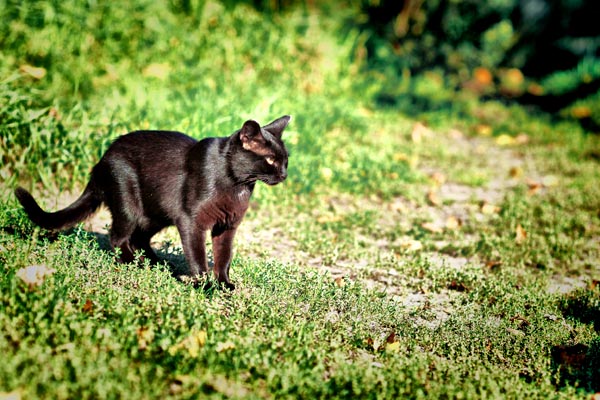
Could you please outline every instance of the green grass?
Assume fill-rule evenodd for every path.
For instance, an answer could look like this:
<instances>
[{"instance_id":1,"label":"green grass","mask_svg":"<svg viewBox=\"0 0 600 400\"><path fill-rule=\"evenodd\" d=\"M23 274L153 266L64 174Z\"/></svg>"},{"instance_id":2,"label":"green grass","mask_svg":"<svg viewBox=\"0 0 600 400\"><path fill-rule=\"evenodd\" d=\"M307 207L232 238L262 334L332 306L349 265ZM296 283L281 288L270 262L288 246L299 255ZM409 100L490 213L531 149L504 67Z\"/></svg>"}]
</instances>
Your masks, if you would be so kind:
<instances>
[{"instance_id":1,"label":"green grass","mask_svg":"<svg viewBox=\"0 0 600 400\"><path fill-rule=\"evenodd\" d=\"M14 392L27 398L165 398L586 398L599 391L600 259L599 137L584 134L576 124L558 122L517 107L456 97L442 87L424 91L433 108L404 114L374 101L390 80L363 71L358 56L363 37L344 23L352 6L290 7L284 12L262 14L249 6L212 2L136 2L130 7L69 2L28 2L0 7L0 199L0 394ZM265 123L285 113L295 117L283 136L291 153L288 181L274 187L258 185L248 214L238 234L232 274L236 292L204 292L175 281L166 268L117 264L106 248L106 233L78 228L56 235L32 227L11 193L17 184L27 186L50 209L57 199L77 195L86 182L88 172L114 138L133 129L177 129L198 138L232 133L249 117ZM172 229L157 244L160 253L178 266L185 263L177 235ZM19 271L35 264L54 271L38 286L25 284ZM418 121L432 128L421 135L413 130ZM528 143L506 142L520 134L526 135ZM26 65L45 69L38 78Z\"/></svg>"}]
</instances>

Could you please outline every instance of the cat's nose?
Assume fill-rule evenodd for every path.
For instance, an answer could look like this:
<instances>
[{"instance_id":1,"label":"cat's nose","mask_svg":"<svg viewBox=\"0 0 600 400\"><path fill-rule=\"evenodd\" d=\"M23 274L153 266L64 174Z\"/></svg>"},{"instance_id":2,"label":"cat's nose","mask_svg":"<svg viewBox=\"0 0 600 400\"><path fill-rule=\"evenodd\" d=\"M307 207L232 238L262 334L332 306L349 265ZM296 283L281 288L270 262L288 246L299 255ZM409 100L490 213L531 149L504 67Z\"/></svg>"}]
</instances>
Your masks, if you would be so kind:
<instances>
[{"instance_id":1,"label":"cat's nose","mask_svg":"<svg viewBox=\"0 0 600 400\"><path fill-rule=\"evenodd\" d=\"M279 172L279 174L278 174L281 181L285 180L287 177L287 168L283 167Z\"/></svg>"}]
</instances>

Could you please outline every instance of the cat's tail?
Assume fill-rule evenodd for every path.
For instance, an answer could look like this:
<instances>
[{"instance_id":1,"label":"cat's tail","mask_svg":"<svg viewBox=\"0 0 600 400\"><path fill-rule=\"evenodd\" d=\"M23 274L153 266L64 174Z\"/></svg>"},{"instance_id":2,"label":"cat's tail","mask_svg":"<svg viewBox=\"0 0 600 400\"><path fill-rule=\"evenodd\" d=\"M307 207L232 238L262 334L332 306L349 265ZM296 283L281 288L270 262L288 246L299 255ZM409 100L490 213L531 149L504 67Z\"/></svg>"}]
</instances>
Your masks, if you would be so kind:
<instances>
[{"instance_id":1,"label":"cat's tail","mask_svg":"<svg viewBox=\"0 0 600 400\"><path fill-rule=\"evenodd\" d=\"M63 230L74 226L92 214L102 204L102 197L97 193L93 179L88 184L81 196L73 203L64 209L56 212L46 212L41 209L31 194L23 188L19 187L15 190L15 194L31 221L43 228L49 230Z\"/></svg>"}]
</instances>

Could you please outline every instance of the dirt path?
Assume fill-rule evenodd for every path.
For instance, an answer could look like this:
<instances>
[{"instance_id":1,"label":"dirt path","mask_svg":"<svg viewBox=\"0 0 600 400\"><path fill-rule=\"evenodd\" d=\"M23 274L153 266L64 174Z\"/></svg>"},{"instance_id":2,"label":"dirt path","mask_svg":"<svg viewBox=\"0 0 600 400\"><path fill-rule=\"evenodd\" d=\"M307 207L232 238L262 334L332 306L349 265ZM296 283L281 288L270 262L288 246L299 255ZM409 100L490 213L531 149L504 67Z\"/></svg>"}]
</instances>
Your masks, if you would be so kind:
<instances>
[{"instance_id":1,"label":"dirt path","mask_svg":"<svg viewBox=\"0 0 600 400\"><path fill-rule=\"evenodd\" d=\"M458 159L471 160L470 168L476 167L490 175L485 184L478 186L457 183L435 159L421 161L417 167L422 174L430 177L430 183L420 187L424 201L412 201L402 196L385 203L380 200L346 195L337 195L328 199L328 208L342 215L354 212L371 210L384 216L374 223L390 234L375 237L358 232L356 239L371 250L361 252L359 257L338 255L333 262L327 261L325 256L301 250L299 232L289 232L284 216L262 216L261 211L254 213L243 222L236 237L236 249L241 256L262 259L273 259L279 262L329 271L333 279L347 278L361 281L368 287L386 291L389 295L399 297L405 306L416 307L432 302L440 305L440 310L450 301L451 293L442 293L432 297L406 288L406 280L395 267L383 268L374 266L376 259L391 257L398 263L414 262L415 253L434 267L460 269L486 262L476 256L464 257L444 250L451 245L465 246L479 240L476 227L487 223L498 214L500 205L507 193L517 185L539 185L536 190L543 190L545 177L541 176L522 146L502 145L488 137L469 137L457 131L442 133L425 130L419 140L425 143L435 141ZM85 229L106 236L111 221L109 212L103 208L85 223ZM177 248L181 244L175 228L169 228L155 237L153 243L154 248L161 248L168 243ZM438 239L426 245L408 232L416 226L427 232L437 234ZM556 281L553 290L565 292L581 285L581 280ZM59 195L57 204L48 204L49 208L56 209L66 206L77 198L77 194L69 196ZM319 218L312 215L293 216L309 221ZM403 232L400 236L393 233L398 230ZM523 136L519 140L526 142L527 138ZM455 235L460 229L461 235Z\"/></svg>"}]
</instances>

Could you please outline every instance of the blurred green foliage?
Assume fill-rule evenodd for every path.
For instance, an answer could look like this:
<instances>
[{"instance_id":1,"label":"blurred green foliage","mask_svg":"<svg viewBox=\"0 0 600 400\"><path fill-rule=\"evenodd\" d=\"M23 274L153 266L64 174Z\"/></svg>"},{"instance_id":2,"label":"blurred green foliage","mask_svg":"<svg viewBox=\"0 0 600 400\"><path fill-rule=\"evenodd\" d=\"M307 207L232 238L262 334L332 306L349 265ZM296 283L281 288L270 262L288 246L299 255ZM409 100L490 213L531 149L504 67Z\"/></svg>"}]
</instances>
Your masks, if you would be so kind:
<instances>
[{"instance_id":1,"label":"blurred green foliage","mask_svg":"<svg viewBox=\"0 0 600 400\"><path fill-rule=\"evenodd\" d=\"M552 113L563 110L560 115L581 120L596 130L600 129L594 97L578 106L578 112L569 112L571 104L596 94L600 88L600 31L597 27L593 2L536 0L499 0L484 2L469 0L402 0L362 0L363 14L355 21L368 36L365 45L368 67L389 77L398 77L380 93L379 101L385 103L415 104L425 109L436 105L436 100L428 95L423 98L421 79L430 80L425 74L436 71L443 80L442 87L452 89L447 98L456 90L465 90L480 98L516 99L525 104L533 104Z\"/></svg>"}]
</instances>

